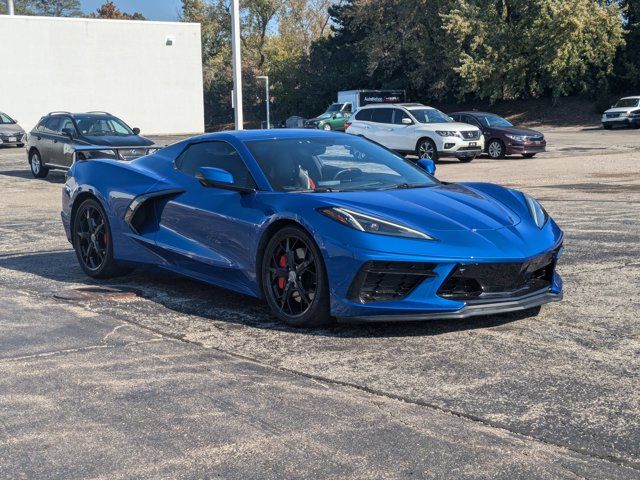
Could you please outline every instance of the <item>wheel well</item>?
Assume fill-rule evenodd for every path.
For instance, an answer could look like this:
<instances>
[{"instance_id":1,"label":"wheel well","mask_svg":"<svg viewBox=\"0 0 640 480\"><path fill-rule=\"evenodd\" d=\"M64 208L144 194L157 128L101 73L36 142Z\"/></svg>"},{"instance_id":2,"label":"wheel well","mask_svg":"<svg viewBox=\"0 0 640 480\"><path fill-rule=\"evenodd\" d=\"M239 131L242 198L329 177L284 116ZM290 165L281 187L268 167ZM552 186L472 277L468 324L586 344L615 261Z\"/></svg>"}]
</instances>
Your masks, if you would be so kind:
<instances>
[{"instance_id":1,"label":"wheel well","mask_svg":"<svg viewBox=\"0 0 640 480\"><path fill-rule=\"evenodd\" d=\"M491 142L495 140L500 142L503 145L505 145L505 142L499 138L497 137L491 137L487 142L486 144L487 148L488 146Z\"/></svg>"},{"instance_id":2,"label":"wheel well","mask_svg":"<svg viewBox=\"0 0 640 480\"><path fill-rule=\"evenodd\" d=\"M430 137L426 136L422 136L424 137L419 138L415 146L416 153L420 144L423 140L430 140L435 146L435 144L434 140Z\"/></svg>"},{"instance_id":3,"label":"wheel well","mask_svg":"<svg viewBox=\"0 0 640 480\"><path fill-rule=\"evenodd\" d=\"M282 219L276 221L269 225L263 234L258 245L256 256L256 279L258 287L258 291L261 296L263 295L262 274L262 259L264 251L269 241L273 236L277 232L283 228L289 226L294 226L303 230L312 238L314 237L302 224L290 219Z\"/></svg>"},{"instance_id":4,"label":"wheel well","mask_svg":"<svg viewBox=\"0 0 640 480\"><path fill-rule=\"evenodd\" d=\"M37 151L39 153L38 149L35 147L31 147L29 150L28 156L28 160L30 161L32 153L35 151Z\"/></svg>"}]
</instances>

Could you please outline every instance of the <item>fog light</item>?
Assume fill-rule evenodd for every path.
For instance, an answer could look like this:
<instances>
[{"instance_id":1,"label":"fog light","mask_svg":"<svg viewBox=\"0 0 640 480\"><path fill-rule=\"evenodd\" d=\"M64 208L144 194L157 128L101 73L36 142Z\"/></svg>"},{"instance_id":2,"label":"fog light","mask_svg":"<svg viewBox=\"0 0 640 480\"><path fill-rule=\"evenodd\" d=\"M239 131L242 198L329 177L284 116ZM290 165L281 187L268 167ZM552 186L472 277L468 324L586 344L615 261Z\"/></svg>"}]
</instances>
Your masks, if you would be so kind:
<instances>
[{"instance_id":1,"label":"fog light","mask_svg":"<svg viewBox=\"0 0 640 480\"><path fill-rule=\"evenodd\" d=\"M445 143L444 146L445 149L450 149L454 147L456 145L453 143Z\"/></svg>"}]
</instances>

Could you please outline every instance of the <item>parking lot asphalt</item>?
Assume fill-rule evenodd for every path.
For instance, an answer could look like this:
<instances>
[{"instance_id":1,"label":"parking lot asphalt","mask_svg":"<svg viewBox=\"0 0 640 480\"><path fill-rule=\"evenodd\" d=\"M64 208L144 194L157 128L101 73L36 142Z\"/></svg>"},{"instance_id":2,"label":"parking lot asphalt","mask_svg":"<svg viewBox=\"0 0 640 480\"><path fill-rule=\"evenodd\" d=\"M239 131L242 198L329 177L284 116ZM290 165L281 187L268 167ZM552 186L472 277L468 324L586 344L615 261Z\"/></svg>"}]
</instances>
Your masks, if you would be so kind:
<instances>
[{"instance_id":1,"label":"parking lot asphalt","mask_svg":"<svg viewBox=\"0 0 640 480\"><path fill-rule=\"evenodd\" d=\"M338 326L329 329L293 330L275 322L261 302L185 279L140 272L108 282L94 282L82 274L58 220L63 173L55 172L43 181L31 178L23 150L0 149L0 478L582 478L621 479L640 478L640 291L640 134L639 130L543 129L551 151L533 159L477 159L468 165L449 160L438 164L437 177L447 181L489 181L521 189L537 197L566 233L566 253L558 267L565 281L565 301L545 307L536 318L494 317L460 321Z\"/></svg>"}]
</instances>

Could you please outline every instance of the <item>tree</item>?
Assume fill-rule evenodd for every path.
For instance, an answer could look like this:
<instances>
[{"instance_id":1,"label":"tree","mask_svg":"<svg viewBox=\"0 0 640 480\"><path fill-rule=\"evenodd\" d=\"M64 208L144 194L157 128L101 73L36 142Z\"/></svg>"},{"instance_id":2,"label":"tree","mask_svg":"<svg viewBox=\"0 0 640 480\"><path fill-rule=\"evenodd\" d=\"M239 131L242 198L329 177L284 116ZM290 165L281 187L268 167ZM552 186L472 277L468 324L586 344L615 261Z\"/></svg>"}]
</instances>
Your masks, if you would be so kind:
<instances>
[{"instance_id":1,"label":"tree","mask_svg":"<svg viewBox=\"0 0 640 480\"><path fill-rule=\"evenodd\" d=\"M131 14L124 12L120 11L113 1L107 0L102 6L97 9L95 13L88 15L93 18L113 19L132 20L147 20L141 13L137 12Z\"/></svg>"},{"instance_id":2,"label":"tree","mask_svg":"<svg viewBox=\"0 0 640 480\"><path fill-rule=\"evenodd\" d=\"M79 0L27 0L26 3L28 10L35 15L61 17L79 17L83 16L80 6Z\"/></svg>"},{"instance_id":3,"label":"tree","mask_svg":"<svg viewBox=\"0 0 640 480\"><path fill-rule=\"evenodd\" d=\"M29 0L14 0L14 9L16 15L33 15L34 13L30 10L29 5ZM0 0L0 15L4 15L8 13L7 8L6 1Z\"/></svg>"}]
</instances>

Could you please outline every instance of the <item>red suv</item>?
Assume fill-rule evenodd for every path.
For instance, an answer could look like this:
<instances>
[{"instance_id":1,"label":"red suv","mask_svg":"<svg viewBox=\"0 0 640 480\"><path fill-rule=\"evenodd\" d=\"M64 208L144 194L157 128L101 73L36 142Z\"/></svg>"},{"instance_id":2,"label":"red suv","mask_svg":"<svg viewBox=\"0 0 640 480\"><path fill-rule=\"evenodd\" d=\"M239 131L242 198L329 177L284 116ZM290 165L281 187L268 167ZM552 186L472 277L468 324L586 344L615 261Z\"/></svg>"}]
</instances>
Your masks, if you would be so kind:
<instances>
[{"instance_id":1,"label":"red suv","mask_svg":"<svg viewBox=\"0 0 640 480\"><path fill-rule=\"evenodd\" d=\"M525 158L532 158L538 153L546 151L546 141L543 134L537 131L515 127L507 120L493 113L473 111L459 112L449 114L455 121L465 123L479 127L485 139L485 150L491 158L497 159L503 158L507 155L521 155Z\"/></svg>"}]
</instances>

